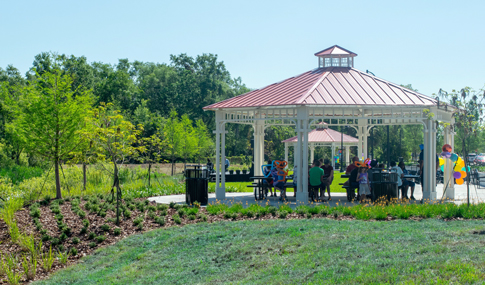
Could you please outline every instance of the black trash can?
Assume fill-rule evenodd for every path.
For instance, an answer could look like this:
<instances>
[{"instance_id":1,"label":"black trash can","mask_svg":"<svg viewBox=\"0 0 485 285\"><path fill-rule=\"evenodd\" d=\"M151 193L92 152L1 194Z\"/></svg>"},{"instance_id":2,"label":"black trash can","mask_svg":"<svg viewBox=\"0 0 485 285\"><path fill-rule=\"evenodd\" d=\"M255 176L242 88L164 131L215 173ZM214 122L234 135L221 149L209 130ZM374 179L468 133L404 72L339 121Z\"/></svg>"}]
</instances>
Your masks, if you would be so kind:
<instances>
[{"instance_id":1,"label":"black trash can","mask_svg":"<svg viewBox=\"0 0 485 285\"><path fill-rule=\"evenodd\" d=\"M388 200L393 199L397 199L399 196L398 188L398 184L397 179L398 181L397 173L391 173L382 171L382 172L373 173L372 178L372 197L374 201L378 200L379 198L384 197Z\"/></svg>"},{"instance_id":2,"label":"black trash can","mask_svg":"<svg viewBox=\"0 0 485 285\"><path fill-rule=\"evenodd\" d=\"M184 172L185 176L186 190L186 204L191 205L196 201L202 205L207 205L208 201L208 184L210 177L209 170L194 166L193 168L186 168Z\"/></svg>"}]
</instances>

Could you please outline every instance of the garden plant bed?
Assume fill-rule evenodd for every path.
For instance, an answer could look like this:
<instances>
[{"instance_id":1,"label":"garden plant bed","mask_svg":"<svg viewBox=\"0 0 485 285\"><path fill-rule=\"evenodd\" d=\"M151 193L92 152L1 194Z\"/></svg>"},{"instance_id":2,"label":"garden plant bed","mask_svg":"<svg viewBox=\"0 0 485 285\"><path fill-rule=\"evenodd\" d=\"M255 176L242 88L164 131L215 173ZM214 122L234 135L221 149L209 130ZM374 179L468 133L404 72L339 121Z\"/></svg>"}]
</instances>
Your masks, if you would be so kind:
<instances>
[{"instance_id":1,"label":"garden plant bed","mask_svg":"<svg viewBox=\"0 0 485 285\"><path fill-rule=\"evenodd\" d=\"M126 237L161 227L179 226L204 222L211 223L223 221L298 219L309 219L322 218L343 221L360 220L387 221L399 219L421 220L427 218L439 218L444 220L481 219L485 218L485 204L455 206L455 204L426 205L410 205L390 204L360 205L352 207L341 206L331 207L324 205L314 206L299 206L294 210L285 204L279 207L252 205L245 208L240 203L229 206L217 203L204 208L191 207L174 204L166 205L152 203L144 199L126 199L122 202L120 224L116 226L116 202L110 203L111 196L95 195L97 196L73 197L62 200L52 200L48 199L26 206L15 213L17 223L22 233L28 235L33 234L37 241L42 240L44 253L51 247L54 253L63 252L72 253L64 263L58 259L54 261L52 269L48 272L39 265L34 280L43 279L52 272L77 262L82 257L88 255L98 248L114 244ZM0 225L0 250L3 256L12 253L16 254L19 260L27 251L11 240L6 224L2 221ZM25 275L22 280L26 282ZM18 271L22 268L19 264Z\"/></svg>"}]
</instances>

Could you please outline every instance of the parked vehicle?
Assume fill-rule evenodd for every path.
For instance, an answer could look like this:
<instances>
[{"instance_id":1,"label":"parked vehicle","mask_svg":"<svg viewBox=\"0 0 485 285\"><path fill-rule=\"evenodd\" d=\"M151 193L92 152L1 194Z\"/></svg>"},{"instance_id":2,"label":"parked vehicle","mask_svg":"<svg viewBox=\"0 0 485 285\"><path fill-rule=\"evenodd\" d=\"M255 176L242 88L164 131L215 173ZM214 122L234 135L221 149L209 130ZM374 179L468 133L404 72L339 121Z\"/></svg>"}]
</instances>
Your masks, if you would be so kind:
<instances>
[{"instance_id":1,"label":"parked vehicle","mask_svg":"<svg viewBox=\"0 0 485 285\"><path fill-rule=\"evenodd\" d=\"M477 155L474 160L474 163L477 165L485 165L485 155Z\"/></svg>"},{"instance_id":2,"label":"parked vehicle","mask_svg":"<svg viewBox=\"0 0 485 285\"><path fill-rule=\"evenodd\" d=\"M474 153L469 153L467 157L467 162L470 163L474 163L475 157L478 156Z\"/></svg>"}]
</instances>

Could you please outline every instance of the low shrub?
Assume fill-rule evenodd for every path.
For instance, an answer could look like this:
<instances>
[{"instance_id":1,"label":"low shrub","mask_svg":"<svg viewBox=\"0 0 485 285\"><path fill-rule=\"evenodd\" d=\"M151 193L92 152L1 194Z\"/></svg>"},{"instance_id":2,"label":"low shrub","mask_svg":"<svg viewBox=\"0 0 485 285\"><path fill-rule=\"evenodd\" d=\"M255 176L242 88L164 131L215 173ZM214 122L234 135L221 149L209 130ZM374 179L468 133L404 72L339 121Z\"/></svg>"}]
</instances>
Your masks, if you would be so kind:
<instances>
[{"instance_id":1,"label":"low shrub","mask_svg":"<svg viewBox=\"0 0 485 285\"><path fill-rule=\"evenodd\" d=\"M116 228L113 230L114 234L114 235L119 236L121 233L121 229L120 228Z\"/></svg>"},{"instance_id":2,"label":"low shrub","mask_svg":"<svg viewBox=\"0 0 485 285\"><path fill-rule=\"evenodd\" d=\"M101 228L104 232L108 232L110 230L110 226L106 224L103 224L101 227Z\"/></svg>"},{"instance_id":3,"label":"low shrub","mask_svg":"<svg viewBox=\"0 0 485 285\"><path fill-rule=\"evenodd\" d=\"M81 240L77 237L75 237L72 239L72 243L74 244L78 244L80 241Z\"/></svg>"},{"instance_id":4,"label":"low shrub","mask_svg":"<svg viewBox=\"0 0 485 285\"><path fill-rule=\"evenodd\" d=\"M143 217L140 216L138 217L133 221L133 225L136 226L140 225L139 224L143 222Z\"/></svg>"},{"instance_id":5,"label":"low shrub","mask_svg":"<svg viewBox=\"0 0 485 285\"><path fill-rule=\"evenodd\" d=\"M98 243L102 243L105 239L106 241L106 236L102 235L98 235L100 236L95 237L95 239Z\"/></svg>"}]
</instances>

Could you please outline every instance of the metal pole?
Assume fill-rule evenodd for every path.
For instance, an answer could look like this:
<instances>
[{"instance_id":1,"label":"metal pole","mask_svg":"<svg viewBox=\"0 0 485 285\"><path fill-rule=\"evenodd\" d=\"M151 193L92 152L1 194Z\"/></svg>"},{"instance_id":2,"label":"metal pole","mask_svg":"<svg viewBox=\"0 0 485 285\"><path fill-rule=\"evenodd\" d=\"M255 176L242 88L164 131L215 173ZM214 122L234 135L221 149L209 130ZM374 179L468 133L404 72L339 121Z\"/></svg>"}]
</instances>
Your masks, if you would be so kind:
<instances>
[{"instance_id":1,"label":"metal pole","mask_svg":"<svg viewBox=\"0 0 485 285\"><path fill-rule=\"evenodd\" d=\"M389 132L389 125L387 125L387 168L391 167L390 166L390 149Z\"/></svg>"}]
</instances>

